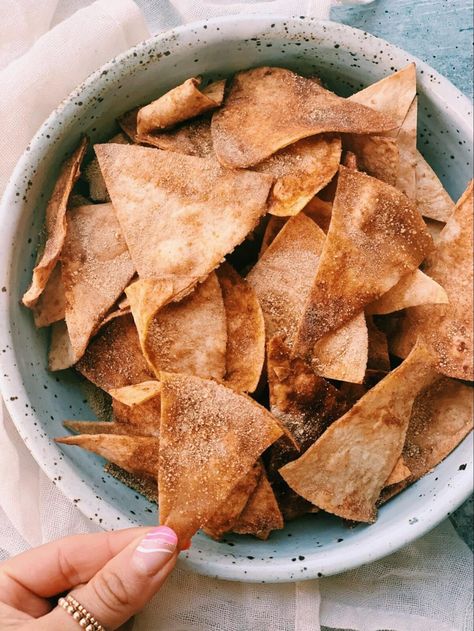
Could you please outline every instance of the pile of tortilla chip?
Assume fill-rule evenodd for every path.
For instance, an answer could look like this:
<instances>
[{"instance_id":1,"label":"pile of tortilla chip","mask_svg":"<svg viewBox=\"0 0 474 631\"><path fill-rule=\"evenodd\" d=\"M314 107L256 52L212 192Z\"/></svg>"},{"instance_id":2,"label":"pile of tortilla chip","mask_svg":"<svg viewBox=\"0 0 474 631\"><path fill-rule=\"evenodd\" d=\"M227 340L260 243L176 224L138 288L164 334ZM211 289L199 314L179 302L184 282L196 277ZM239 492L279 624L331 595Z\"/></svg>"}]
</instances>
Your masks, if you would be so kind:
<instances>
[{"instance_id":1,"label":"pile of tortilla chip","mask_svg":"<svg viewBox=\"0 0 474 631\"><path fill-rule=\"evenodd\" d=\"M46 211L45 244L22 302L33 311L37 327L51 325L50 370L76 369L98 419L64 421L71 434L56 441L85 448L107 459L106 471L159 503L160 522L175 529L184 547L199 528L218 541L229 531L263 538L300 515L325 511L354 522L373 523L379 506L435 467L471 431L473 410L473 296L472 291L473 183L455 205L416 147L416 67L412 64L346 99L324 88L321 82L278 67L259 67L210 84L194 76L156 100L124 114L118 121L121 131L109 141L89 148L85 137L62 166Z\"/></svg>"}]
</instances>

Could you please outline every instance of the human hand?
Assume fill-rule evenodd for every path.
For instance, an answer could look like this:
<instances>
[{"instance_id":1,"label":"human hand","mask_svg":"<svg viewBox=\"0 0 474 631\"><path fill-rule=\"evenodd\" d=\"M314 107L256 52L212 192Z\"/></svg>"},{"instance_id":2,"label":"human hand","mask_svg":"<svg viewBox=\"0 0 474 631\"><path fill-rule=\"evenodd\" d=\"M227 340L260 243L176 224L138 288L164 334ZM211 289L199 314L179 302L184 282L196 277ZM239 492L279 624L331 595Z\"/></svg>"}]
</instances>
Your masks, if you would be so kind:
<instances>
[{"instance_id":1,"label":"human hand","mask_svg":"<svg viewBox=\"0 0 474 631\"><path fill-rule=\"evenodd\" d=\"M0 564L0 629L20 631L44 631L49 630L78 631L82 628L76 620L56 603L58 598L64 592L69 593L109 631L117 628L141 609L158 590L175 565L178 551L176 534L168 527L162 526L157 528L135 528L118 531L67 537L25 552Z\"/></svg>"}]
</instances>

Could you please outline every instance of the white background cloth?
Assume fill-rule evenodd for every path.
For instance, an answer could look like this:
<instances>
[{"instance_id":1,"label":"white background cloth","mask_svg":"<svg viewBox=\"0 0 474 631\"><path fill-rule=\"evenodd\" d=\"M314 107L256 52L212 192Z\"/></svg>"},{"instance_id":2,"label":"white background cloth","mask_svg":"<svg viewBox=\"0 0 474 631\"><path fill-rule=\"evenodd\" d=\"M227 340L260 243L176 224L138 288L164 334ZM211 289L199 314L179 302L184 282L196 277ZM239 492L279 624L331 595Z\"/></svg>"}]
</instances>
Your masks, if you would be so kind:
<instances>
[{"instance_id":1,"label":"white background cloth","mask_svg":"<svg viewBox=\"0 0 474 631\"><path fill-rule=\"evenodd\" d=\"M275 585L255 585L220 581L177 570L159 594L135 620L132 631L316 631L325 627L366 631L472 631L472 554L447 520L425 537L385 559L346 574L314 581ZM0 193L15 163L37 128L55 106L96 67L154 32L212 15L260 11L328 17L330 0L269 0L261 2L220 0L136 0L52 0L1 0L0 33ZM0 402L0 559L58 537L97 529L43 474L23 444Z\"/></svg>"}]
</instances>

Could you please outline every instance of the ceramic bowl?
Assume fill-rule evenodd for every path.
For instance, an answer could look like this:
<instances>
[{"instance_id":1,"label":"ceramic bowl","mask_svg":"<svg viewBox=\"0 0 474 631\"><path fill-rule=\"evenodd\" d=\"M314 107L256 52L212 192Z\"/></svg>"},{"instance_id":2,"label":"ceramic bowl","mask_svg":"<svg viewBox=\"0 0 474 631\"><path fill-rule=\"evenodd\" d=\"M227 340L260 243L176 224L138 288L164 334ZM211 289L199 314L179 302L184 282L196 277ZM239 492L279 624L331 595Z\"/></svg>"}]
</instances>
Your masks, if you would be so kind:
<instances>
[{"instance_id":1,"label":"ceramic bowl","mask_svg":"<svg viewBox=\"0 0 474 631\"><path fill-rule=\"evenodd\" d=\"M41 468L83 513L106 529L156 523L156 507L102 471L103 459L76 448L59 447L51 439L65 433L61 423L64 418L93 419L71 372L52 374L46 370L48 331L35 330L31 314L18 303L29 283L46 203L62 160L85 131L95 143L111 136L116 116L142 102L149 101L196 73L217 79L240 69L265 64L286 66L300 71L320 75L338 94L347 95L406 65L413 57L384 41L347 26L301 18L258 16L237 16L195 23L152 38L105 64L72 93L44 123L18 164L3 198L0 215L0 351L2 392L15 425ZM387 555L429 530L465 500L472 489L472 435L433 471L382 508L377 523L348 530L339 520L330 516L308 516L290 523L263 543L250 537L230 536L218 544L199 532L190 550L181 555L180 565L199 573L231 580L271 582L302 580L341 572ZM436 170L454 199L459 196L471 174L471 129L470 102L444 78L418 60L420 148Z\"/></svg>"}]
</instances>

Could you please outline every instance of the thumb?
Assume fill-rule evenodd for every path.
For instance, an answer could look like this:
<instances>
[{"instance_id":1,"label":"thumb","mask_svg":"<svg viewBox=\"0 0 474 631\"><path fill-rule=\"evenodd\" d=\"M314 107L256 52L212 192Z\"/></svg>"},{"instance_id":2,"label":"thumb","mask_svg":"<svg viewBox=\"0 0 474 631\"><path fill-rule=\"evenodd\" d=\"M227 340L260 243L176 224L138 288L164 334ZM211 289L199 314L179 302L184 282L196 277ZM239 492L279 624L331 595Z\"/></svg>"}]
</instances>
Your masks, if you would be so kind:
<instances>
[{"instance_id":1,"label":"thumb","mask_svg":"<svg viewBox=\"0 0 474 631\"><path fill-rule=\"evenodd\" d=\"M177 536L173 530L166 526L160 526L149 531L146 536L135 541L108 562L88 583L73 590L71 594L91 615L107 629L115 629L140 610L159 589L175 565L177 557ZM72 631L78 629L77 622L59 606L42 620L51 622L51 628L69 629L68 622ZM58 626L54 626L54 621Z\"/></svg>"}]
</instances>

